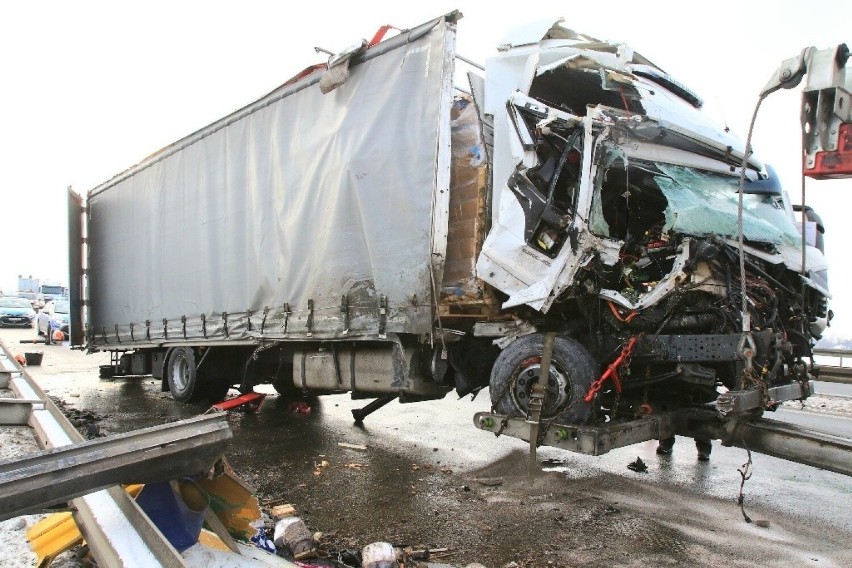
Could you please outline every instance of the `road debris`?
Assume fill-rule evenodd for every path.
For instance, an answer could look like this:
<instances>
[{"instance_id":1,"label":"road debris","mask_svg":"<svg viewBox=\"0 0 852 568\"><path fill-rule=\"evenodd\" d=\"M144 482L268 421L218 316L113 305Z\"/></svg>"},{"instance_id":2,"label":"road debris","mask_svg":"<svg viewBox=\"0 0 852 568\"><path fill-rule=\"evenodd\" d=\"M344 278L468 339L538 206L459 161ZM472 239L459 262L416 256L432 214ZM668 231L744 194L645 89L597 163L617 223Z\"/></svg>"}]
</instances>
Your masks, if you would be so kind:
<instances>
[{"instance_id":1,"label":"road debris","mask_svg":"<svg viewBox=\"0 0 852 568\"><path fill-rule=\"evenodd\" d=\"M740 507L743 517L746 523L752 523L752 520L745 511L744 506L744 484L751 478L752 472L752 458L750 450L746 446L747 457L747 461L737 470L741 477L741 480L737 502Z\"/></svg>"},{"instance_id":2,"label":"road debris","mask_svg":"<svg viewBox=\"0 0 852 568\"><path fill-rule=\"evenodd\" d=\"M287 548L296 557L313 549L314 545L313 533L309 531L303 520L298 517L288 517L278 521L275 526L274 531L273 542L277 548Z\"/></svg>"},{"instance_id":3,"label":"road debris","mask_svg":"<svg viewBox=\"0 0 852 568\"><path fill-rule=\"evenodd\" d=\"M312 410L311 406L304 402L300 401L291 403L288 407L288 411L293 414L310 414Z\"/></svg>"},{"instance_id":4,"label":"road debris","mask_svg":"<svg viewBox=\"0 0 852 568\"><path fill-rule=\"evenodd\" d=\"M270 514L273 518L278 519L295 516L296 508L291 504L282 504L274 506L270 510Z\"/></svg>"},{"instance_id":5,"label":"road debris","mask_svg":"<svg viewBox=\"0 0 852 568\"><path fill-rule=\"evenodd\" d=\"M277 549L273 541L268 538L266 533L264 520L259 520L251 525L256 529L256 534L249 539L257 548L268 552L275 553Z\"/></svg>"},{"instance_id":6,"label":"road debris","mask_svg":"<svg viewBox=\"0 0 852 568\"><path fill-rule=\"evenodd\" d=\"M365 445L348 443L344 442L338 442L338 446L343 448L361 451L365 451L369 448Z\"/></svg>"},{"instance_id":7,"label":"road debris","mask_svg":"<svg viewBox=\"0 0 852 568\"><path fill-rule=\"evenodd\" d=\"M637 456L636 461L629 463L627 467L631 470L639 473L643 473L647 472L648 468L644 461L639 457Z\"/></svg>"},{"instance_id":8,"label":"road debris","mask_svg":"<svg viewBox=\"0 0 852 568\"><path fill-rule=\"evenodd\" d=\"M326 460L321 460L318 462L314 461L314 469L313 474L316 476L320 476L325 468L330 467L330 462Z\"/></svg>"},{"instance_id":9,"label":"road debris","mask_svg":"<svg viewBox=\"0 0 852 568\"><path fill-rule=\"evenodd\" d=\"M249 392L239 396L219 402L211 406L211 410L224 411L237 409L248 412L257 412L260 408L266 396L265 394L253 392Z\"/></svg>"},{"instance_id":10,"label":"road debris","mask_svg":"<svg viewBox=\"0 0 852 568\"><path fill-rule=\"evenodd\" d=\"M365 546L362 551L362 568L397 568L399 565L394 547L390 543L384 542L375 542Z\"/></svg>"}]
</instances>

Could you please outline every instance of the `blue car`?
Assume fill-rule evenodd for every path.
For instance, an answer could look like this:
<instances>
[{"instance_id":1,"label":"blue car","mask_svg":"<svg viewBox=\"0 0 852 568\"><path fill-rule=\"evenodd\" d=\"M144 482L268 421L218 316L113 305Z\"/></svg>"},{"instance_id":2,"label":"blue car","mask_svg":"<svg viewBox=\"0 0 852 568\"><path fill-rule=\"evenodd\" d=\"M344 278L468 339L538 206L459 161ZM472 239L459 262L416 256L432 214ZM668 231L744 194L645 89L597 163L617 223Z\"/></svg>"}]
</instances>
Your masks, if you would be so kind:
<instances>
[{"instance_id":1,"label":"blue car","mask_svg":"<svg viewBox=\"0 0 852 568\"><path fill-rule=\"evenodd\" d=\"M11 297L4 297L0 299L0 326L32 327L36 315L29 301L23 298Z\"/></svg>"}]
</instances>

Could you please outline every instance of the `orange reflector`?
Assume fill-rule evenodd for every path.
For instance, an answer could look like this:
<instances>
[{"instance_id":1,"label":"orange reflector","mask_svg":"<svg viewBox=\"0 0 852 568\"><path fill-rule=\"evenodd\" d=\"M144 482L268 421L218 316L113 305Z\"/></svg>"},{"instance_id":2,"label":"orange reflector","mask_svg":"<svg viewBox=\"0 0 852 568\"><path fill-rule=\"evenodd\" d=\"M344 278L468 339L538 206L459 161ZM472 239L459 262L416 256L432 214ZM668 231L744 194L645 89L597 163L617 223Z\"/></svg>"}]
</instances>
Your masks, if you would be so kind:
<instances>
[{"instance_id":1,"label":"orange reflector","mask_svg":"<svg viewBox=\"0 0 852 568\"><path fill-rule=\"evenodd\" d=\"M830 151L816 152L814 159L814 168L804 168L802 173L806 176L821 179L839 179L852 177L852 123L845 123L840 126L838 135L836 151Z\"/></svg>"}]
</instances>

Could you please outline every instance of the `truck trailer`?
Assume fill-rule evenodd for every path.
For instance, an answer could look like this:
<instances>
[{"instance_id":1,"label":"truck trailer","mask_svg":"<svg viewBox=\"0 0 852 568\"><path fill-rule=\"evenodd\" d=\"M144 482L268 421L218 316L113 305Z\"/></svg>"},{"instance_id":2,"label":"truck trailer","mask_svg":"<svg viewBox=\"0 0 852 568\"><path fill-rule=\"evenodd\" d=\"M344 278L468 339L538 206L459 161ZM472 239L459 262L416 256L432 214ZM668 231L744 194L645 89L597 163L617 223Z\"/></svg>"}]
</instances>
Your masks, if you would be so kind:
<instances>
[{"instance_id":1,"label":"truck trailer","mask_svg":"<svg viewBox=\"0 0 852 568\"><path fill-rule=\"evenodd\" d=\"M176 142L81 196L70 192L72 344L91 352L110 351L114 358L101 374L154 375L179 403L221 399L232 386L245 393L266 382L284 395L348 393L357 398L411 402L490 390L492 411L476 417L477 427L594 454L627 443L689 431L686 422L663 418L690 411L721 425L772 410L782 401L807 398L813 373L812 347L830 320L827 263L820 247L823 228L814 212L806 209L801 230L792 203L774 174L738 138L709 119L697 94L629 47L583 35L553 20L512 30L482 69L458 70L455 37L459 13L453 12L384 40L380 34L303 71L267 95ZM599 432L622 427L617 442L603 442ZM512 423L542 424L528 435L513 430ZM589 446L581 434L597 432Z\"/></svg>"}]
</instances>

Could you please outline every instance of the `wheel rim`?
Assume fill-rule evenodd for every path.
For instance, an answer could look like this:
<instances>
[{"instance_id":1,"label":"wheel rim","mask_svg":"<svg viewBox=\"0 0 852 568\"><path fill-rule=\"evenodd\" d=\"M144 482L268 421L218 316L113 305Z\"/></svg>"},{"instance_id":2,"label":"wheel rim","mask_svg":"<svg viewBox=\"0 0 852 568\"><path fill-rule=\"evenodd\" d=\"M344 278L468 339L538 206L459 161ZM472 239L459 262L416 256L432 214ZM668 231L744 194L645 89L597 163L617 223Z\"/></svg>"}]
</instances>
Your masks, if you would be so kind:
<instances>
[{"instance_id":1,"label":"wheel rim","mask_svg":"<svg viewBox=\"0 0 852 568\"><path fill-rule=\"evenodd\" d=\"M174 387L181 392L186 389L188 384L189 364L186 358L182 356L178 356L172 364L172 379Z\"/></svg>"},{"instance_id":2,"label":"wheel rim","mask_svg":"<svg viewBox=\"0 0 852 568\"><path fill-rule=\"evenodd\" d=\"M548 382L542 407L542 415L548 417L558 414L570 400L571 382L565 371L551 361ZM529 402L533 386L538 380L541 375L541 357L533 357L522 362L518 368L518 372L513 381L510 392L514 403L522 412L527 413L529 409Z\"/></svg>"}]
</instances>

